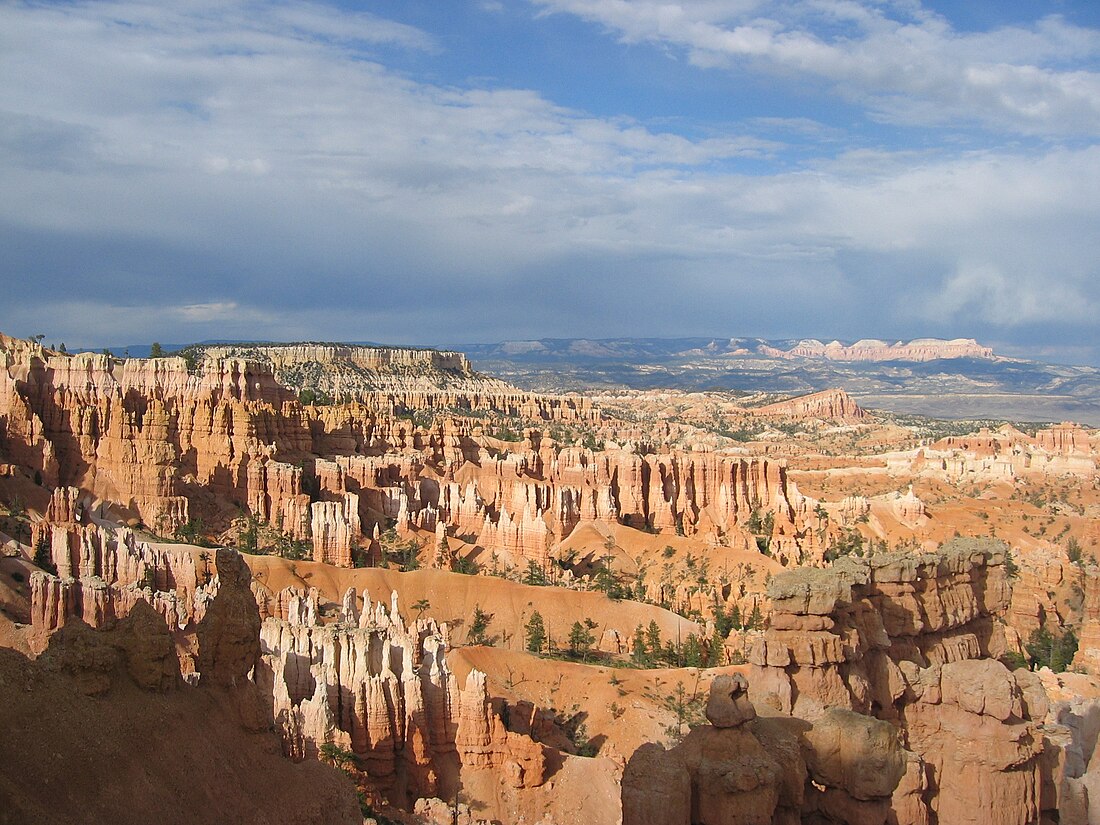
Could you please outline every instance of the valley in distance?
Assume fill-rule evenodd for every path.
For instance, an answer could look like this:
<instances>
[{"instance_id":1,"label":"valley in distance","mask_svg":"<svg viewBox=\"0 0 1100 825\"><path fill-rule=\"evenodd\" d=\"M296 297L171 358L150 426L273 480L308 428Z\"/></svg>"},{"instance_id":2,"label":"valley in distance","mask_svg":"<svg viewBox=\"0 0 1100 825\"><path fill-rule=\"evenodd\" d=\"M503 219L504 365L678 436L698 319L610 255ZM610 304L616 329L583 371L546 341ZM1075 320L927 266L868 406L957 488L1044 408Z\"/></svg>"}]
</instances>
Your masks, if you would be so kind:
<instances>
[{"instance_id":1,"label":"valley in distance","mask_svg":"<svg viewBox=\"0 0 1100 825\"><path fill-rule=\"evenodd\" d=\"M707 338L515 341L454 351L326 343L205 343L124 356L64 352L29 340L0 338L0 823L573 823L645 825L930 825L1100 822L1100 430L1100 371L1003 358L971 339L837 342Z\"/></svg>"}]
</instances>

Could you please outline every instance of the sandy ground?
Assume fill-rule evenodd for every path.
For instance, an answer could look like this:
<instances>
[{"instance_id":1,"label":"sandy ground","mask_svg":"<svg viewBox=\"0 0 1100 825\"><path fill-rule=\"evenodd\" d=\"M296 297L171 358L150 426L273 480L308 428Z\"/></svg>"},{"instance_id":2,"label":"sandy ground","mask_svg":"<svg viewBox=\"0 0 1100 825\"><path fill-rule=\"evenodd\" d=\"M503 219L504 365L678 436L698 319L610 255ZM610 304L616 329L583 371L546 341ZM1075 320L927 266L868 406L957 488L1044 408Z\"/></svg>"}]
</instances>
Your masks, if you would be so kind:
<instances>
[{"instance_id":1,"label":"sandy ground","mask_svg":"<svg viewBox=\"0 0 1100 825\"><path fill-rule=\"evenodd\" d=\"M293 562L271 556L248 556L247 560L256 579L275 592L288 586L317 588L331 601L338 604L349 587L355 587L361 597L365 588L372 600L389 604L391 591L400 593L400 609L405 616L415 618L418 612L412 605L423 599L430 603L424 613L452 626L452 643L461 644L465 639L467 627L476 607L493 615L487 632L502 647L518 650L523 648L523 626L535 610L541 614L551 636L563 644L574 621L590 618L597 623L597 640L605 629L614 628L629 637L637 626L656 621L666 639L703 631L699 625L661 608L636 602L611 600L601 593L576 591L555 587L530 586L491 576L473 576L428 569L405 573L379 568L344 569L313 562Z\"/></svg>"}]
</instances>

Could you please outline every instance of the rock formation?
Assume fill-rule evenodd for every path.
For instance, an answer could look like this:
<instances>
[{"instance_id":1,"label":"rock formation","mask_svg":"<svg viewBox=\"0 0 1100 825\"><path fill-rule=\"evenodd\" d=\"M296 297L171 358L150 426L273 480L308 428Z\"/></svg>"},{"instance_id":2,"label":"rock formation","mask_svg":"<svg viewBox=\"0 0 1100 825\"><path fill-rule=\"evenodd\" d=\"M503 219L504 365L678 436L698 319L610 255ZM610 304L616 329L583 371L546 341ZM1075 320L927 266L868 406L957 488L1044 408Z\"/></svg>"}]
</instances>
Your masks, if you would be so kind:
<instances>
[{"instance_id":1,"label":"rock formation","mask_svg":"<svg viewBox=\"0 0 1100 825\"><path fill-rule=\"evenodd\" d=\"M462 769L492 769L518 789L541 785L547 778L549 749L523 734L507 730L499 708L490 701L484 674L472 670L461 688L447 664L444 628L427 618L408 626L397 610L397 596L393 593L389 606L374 602L364 593L362 610L357 609L359 597L352 589L345 595L342 621L333 625L314 624L315 614L291 614L289 621L266 618L260 632L263 655L256 677L262 695L271 697L271 714L284 739L284 752L293 758L315 757L321 744L334 743L360 756L374 790L392 803L410 806L419 797L451 798Z\"/></svg>"},{"instance_id":2,"label":"rock formation","mask_svg":"<svg viewBox=\"0 0 1100 825\"><path fill-rule=\"evenodd\" d=\"M645 745L632 756L623 773L623 825L699 823L703 825L768 825L791 822L885 824L889 813L891 797L906 771L908 758L892 725L842 709L832 709L810 726L796 719L758 717L746 694L747 684L741 676L715 678L706 709L710 725L693 728L679 745L668 751L657 745Z\"/></svg>"},{"instance_id":3,"label":"rock formation","mask_svg":"<svg viewBox=\"0 0 1100 825\"><path fill-rule=\"evenodd\" d=\"M773 416L800 419L831 419L851 421L865 420L867 414L847 393L839 389L830 389L755 408L749 408L748 412L757 416Z\"/></svg>"},{"instance_id":4,"label":"rock formation","mask_svg":"<svg viewBox=\"0 0 1100 825\"><path fill-rule=\"evenodd\" d=\"M50 549L50 560L57 570L57 576L41 571L32 572L30 622L36 630L48 633L60 628L73 616L96 628L110 628L140 601L150 604L171 628L182 628L201 619L218 585L210 569L210 554L180 545L154 545L138 540L132 530L93 523L43 521L37 527L37 535ZM56 512L55 503L74 499L71 493L60 487L50 511Z\"/></svg>"},{"instance_id":5,"label":"rock formation","mask_svg":"<svg viewBox=\"0 0 1100 825\"><path fill-rule=\"evenodd\" d=\"M345 493L343 501L326 501L316 502L311 505L311 530L313 541L313 557L316 561L343 567L351 567L353 559L353 552L362 534L359 514L358 495L351 493Z\"/></svg>"},{"instance_id":6,"label":"rock formation","mask_svg":"<svg viewBox=\"0 0 1100 825\"><path fill-rule=\"evenodd\" d=\"M4 350L6 369L0 370L0 419L6 422L0 445L52 487L73 488L70 502L58 502L53 520L68 527L68 541L77 542L75 501L110 501L112 514L168 535L197 519L212 529L224 529L243 509L295 540L313 539L315 559L349 566L352 552L380 524L393 519L399 530L434 530L441 521L450 535L473 535L485 548L521 561L544 562L550 549L584 520L616 521L660 531L713 535L719 542L740 531L754 509L777 514L777 544L793 536L798 498L789 496L782 462L702 453L641 454L627 450L601 452L557 445L532 429L524 441L503 449L468 421L442 419L422 430L369 406L303 407L275 378L268 362L235 357L205 358L193 373L184 358L121 361L102 355L65 356L13 345ZM536 411L512 409L510 414L542 415Z\"/></svg>"},{"instance_id":7,"label":"rock formation","mask_svg":"<svg viewBox=\"0 0 1100 825\"><path fill-rule=\"evenodd\" d=\"M247 677L259 661L260 645L259 637L260 619L257 604L250 587L252 576L242 557L234 551L219 547L217 554L217 593L196 629L199 651L196 667L204 684L233 686Z\"/></svg>"},{"instance_id":8,"label":"rock formation","mask_svg":"<svg viewBox=\"0 0 1100 825\"><path fill-rule=\"evenodd\" d=\"M903 784L894 804L897 822L920 822L932 814L942 822L1036 822L1042 811L1056 809L1056 800L1042 798L1045 702L1026 671L1011 672L994 658L1005 651L1006 635L997 617L1006 613L1010 595L1001 571L1003 544L958 540L937 554L872 556L869 560L846 559L827 571L794 570L774 578L768 591L773 603L771 626L752 647L750 682L755 699L816 723L841 708L893 722L920 763L911 779ZM923 800L929 810L921 811L921 786L939 790Z\"/></svg>"},{"instance_id":9,"label":"rock formation","mask_svg":"<svg viewBox=\"0 0 1100 825\"><path fill-rule=\"evenodd\" d=\"M330 344L291 344L287 345L240 345L204 347L200 352L207 359L245 358L269 365L277 380L285 386L334 399L356 399L381 412L398 415L427 410L467 410L480 413L491 412L506 416L551 421L594 421L598 415L588 399L578 396L550 396L524 392L506 382L474 371L465 355L460 352Z\"/></svg>"},{"instance_id":10,"label":"rock formation","mask_svg":"<svg viewBox=\"0 0 1100 825\"><path fill-rule=\"evenodd\" d=\"M1004 666L1017 661L1032 630L1080 629L1077 667L1100 669L1100 585L1090 558L1100 544L1094 516L1097 436L1068 423L1028 434L1009 426L941 438L866 414L840 390L748 411L734 398L656 398L653 426L641 415L610 423L586 399L530 395L477 375L458 354L309 346L211 350L201 360L61 356L32 343L0 338L0 633L37 652L51 633L57 644L37 664L81 695L108 699L117 690L204 697L214 720L279 735L265 745L303 763L338 755L373 804L453 799L460 786L489 811L540 815L569 782L592 780L583 801L606 797L600 821L614 821L619 779L626 822L984 823L1085 822L1100 801L1099 713L1083 682ZM668 750L652 741L684 727L669 728L664 672L598 670L625 662L651 618L665 637L644 649L635 664L729 664L714 677L703 724ZM524 654L521 626L537 607L559 650L575 617L591 618L592 648L570 664ZM457 639L469 639L472 608L494 618L499 648L473 644L447 660L451 628L423 613L462 620ZM155 539L172 534L250 546L249 536L295 561L242 556ZM437 571L331 570L405 555L414 548ZM927 553L956 532L993 532L1012 545L964 539ZM300 403L298 389L353 399L347 403ZM944 357L928 341L889 356ZM416 621L399 613L399 590L419 602ZM554 586L515 583L530 564ZM476 565L514 580L451 574ZM768 417L832 420L767 428ZM882 342L863 342L836 357L864 357ZM360 589L384 590L383 604Z\"/></svg>"},{"instance_id":11,"label":"rock formation","mask_svg":"<svg viewBox=\"0 0 1100 825\"><path fill-rule=\"evenodd\" d=\"M994 358L993 349L979 345L974 339L917 339L907 342L900 341L890 344L885 341L873 339L864 339L847 346L836 340L826 344L814 339L802 340L790 350L782 350L767 346L760 347L761 353L782 358L817 358L842 361L912 361L919 362L951 358Z\"/></svg>"},{"instance_id":12,"label":"rock formation","mask_svg":"<svg viewBox=\"0 0 1100 825\"><path fill-rule=\"evenodd\" d=\"M950 436L939 440L922 449L914 458L905 461L905 470L926 474L941 474L953 481L965 479L1001 480L1054 476L1068 474L1091 479L1097 475L1096 459L1085 432L1075 425L1063 424L1039 430L1033 438L1008 425L994 431L982 427L977 433L962 436Z\"/></svg>"}]
</instances>

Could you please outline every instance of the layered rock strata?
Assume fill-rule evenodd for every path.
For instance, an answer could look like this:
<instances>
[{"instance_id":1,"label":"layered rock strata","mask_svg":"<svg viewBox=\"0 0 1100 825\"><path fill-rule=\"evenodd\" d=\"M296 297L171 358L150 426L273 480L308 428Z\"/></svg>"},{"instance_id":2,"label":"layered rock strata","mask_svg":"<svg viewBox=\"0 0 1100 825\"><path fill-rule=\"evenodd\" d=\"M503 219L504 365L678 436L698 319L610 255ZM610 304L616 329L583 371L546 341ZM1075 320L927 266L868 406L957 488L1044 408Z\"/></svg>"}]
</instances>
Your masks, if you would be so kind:
<instances>
[{"instance_id":1,"label":"layered rock strata","mask_svg":"<svg viewBox=\"0 0 1100 825\"><path fill-rule=\"evenodd\" d=\"M476 422L442 418L425 430L359 403L327 407L303 406L273 376L270 363L232 357L203 359L192 372L184 358L120 360L93 354L65 356L7 338L0 375L0 448L48 488L75 488L66 495L91 502L108 502L111 516L143 523L162 536L200 522L209 530L222 531L243 512L297 540L312 540L315 558L347 566L357 549L368 546L376 528L394 522L401 531L421 530L465 537L521 563L545 560L550 548L585 520L617 521L650 530L709 536L721 543L740 536L753 510L774 512L773 546L786 557L797 555L796 519L809 503L788 487L782 462L704 453L642 453L632 450L597 451L559 445L536 430L526 431L522 442L501 442L487 436ZM76 515L57 512L51 520L74 525Z\"/></svg>"},{"instance_id":2,"label":"layered rock strata","mask_svg":"<svg viewBox=\"0 0 1100 825\"><path fill-rule=\"evenodd\" d=\"M892 802L896 822L984 822L1029 823L1058 808L1057 790L1043 798L1044 781L1051 784L1043 753L1054 746L1045 739L1046 700L1032 673L1009 670L994 658L1006 652L1012 640L999 619L1008 609L1010 594L1002 569L1004 547L998 543L956 539L939 553L918 555L888 554L864 560L846 559L827 570L799 570L778 575L768 588L773 607L770 628L756 640L750 652L753 699L815 723L841 708L892 722L914 757Z\"/></svg>"},{"instance_id":3,"label":"layered rock strata","mask_svg":"<svg viewBox=\"0 0 1100 825\"><path fill-rule=\"evenodd\" d=\"M362 822L353 786L341 773L318 763L296 766L279 756L279 746L243 678L253 666L249 651L258 651L258 636L241 633L242 626L257 627L256 605L239 573L240 558L222 553L217 567L225 584L200 626L198 656L203 665L202 684L196 688L184 683L170 630L150 605L139 601L109 629L93 630L76 616L50 637L47 651L31 662L12 650L0 647L0 725L5 733L0 739L0 822L108 822L132 825L154 821L174 825L233 821L250 825L280 821L308 824Z\"/></svg>"},{"instance_id":4,"label":"layered rock strata","mask_svg":"<svg viewBox=\"0 0 1100 825\"><path fill-rule=\"evenodd\" d=\"M936 441L917 451L888 458L888 466L895 472L939 476L955 481L962 479L1005 480L1070 475L1082 478L1094 478L1097 473L1095 453L1086 430L1074 424L1062 424L1038 431L1034 438L1007 424L994 431L986 428L965 436L950 436Z\"/></svg>"},{"instance_id":5,"label":"layered rock strata","mask_svg":"<svg viewBox=\"0 0 1100 825\"><path fill-rule=\"evenodd\" d=\"M369 788L380 798L406 807L421 797L452 796L462 769L496 771L515 789L539 787L547 778L554 749L531 738L534 708L510 713L499 700L490 700L484 674L473 670L461 685L446 664L447 627L427 618L408 625L399 612L396 592L385 605L351 589L345 593L337 623L322 625L318 591L289 588L271 596L255 584L243 558L233 550L218 549L209 580L183 599L185 591L155 591L138 583L165 574L164 560L123 529L120 541L106 543L109 558L120 552L127 561L112 568L125 572L109 585L101 577L61 578L37 571L33 577L33 621L36 629L64 634L71 627L110 630L140 621L147 632L149 623L177 662L168 628L193 633L198 647L192 666L199 684L235 690L260 718L261 727L273 725L282 738L284 754L296 760L316 759L326 743L345 749L359 756ZM509 731L503 720L514 717L522 732Z\"/></svg>"},{"instance_id":6,"label":"layered rock strata","mask_svg":"<svg viewBox=\"0 0 1100 825\"><path fill-rule=\"evenodd\" d=\"M421 411L455 410L547 421L597 421L600 415L588 399L578 396L550 396L524 392L506 382L474 371L464 353L449 351L358 346L334 344L294 344L290 345L243 345L208 347L202 350L204 357L216 360L242 357L268 364L279 382L296 390L319 392L331 398L362 401L374 409L394 416Z\"/></svg>"},{"instance_id":7,"label":"layered rock strata","mask_svg":"<svg viewBox=\"0 0 1100 825\"><path fill-rule=\"evenodd\" d=\"M50 514L74 516L72 521L44 521L36 525L37 540L48 546L50 559L58 575L35 570L30 579L31 625L37 630L48 633L61 628L71 617L78 617L94 628L109 628L129 613L138 602L146 602L154 608L171 628L182 628L201 619L217 588L217 580L212 563L213 552L197 552L183 545L154 545L138 540L133 530L75 519L79 512L58 513L59 507L75 502L74 489L59 488L54 494Z\"/></svg>"}]
</instances>

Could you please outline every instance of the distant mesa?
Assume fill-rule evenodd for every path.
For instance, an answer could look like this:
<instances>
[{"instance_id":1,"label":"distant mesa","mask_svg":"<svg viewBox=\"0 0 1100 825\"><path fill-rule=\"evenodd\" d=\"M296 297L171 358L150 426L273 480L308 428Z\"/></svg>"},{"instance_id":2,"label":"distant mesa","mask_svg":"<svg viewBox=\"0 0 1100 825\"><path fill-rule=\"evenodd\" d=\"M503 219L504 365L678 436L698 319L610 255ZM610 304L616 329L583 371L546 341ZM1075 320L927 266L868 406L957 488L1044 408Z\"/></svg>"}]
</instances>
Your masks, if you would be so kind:
<instances>
[{"instance_id":1,"label":"distant mesa","mask_svg":"<svg viewBox=\"0 0 1100 825\"><path fill-rule=\"evenodd\" d=\"M797 397L749 410L753 415L769 417L776 416L788 417L802 420L807 419L837 419L853 421L865 420L867 413L842 389L830 389L819 392Z\"/></svg>"},{"instance_id":2,"label":"distant mesa","mask_svg":"<svg viewBox=\"0 0 1100 825\"><path fill-rule=\"evenodd\" d=\"M993 350L970 338L951 339L923 338L891 343L877 339L862 339L850 344L833 339L828 344L816 339L784 340L749 338L714 339L710 338L618 338L597 340L578 338L505 341L495 344L477 345L469 349L474 358L524 361L604 359L622 359L633 362L657 358L754 358L809 359L848 362L906 361L915 362L961 358L996 359Z\"/></svg>"},{"instance_id":3,"label":"distant mesa","mask_svg":"<svg viewBox=\"0 0 1100 825\"><path fill-rule=\"evenodd\" d=\"M974 339L957 339L947 340L931 338L921 338L906 342L899 341L892 344L876 339L862 339L849 346L835 340L827 344L815 339L804 339L788 351L767 345L760 346L761 354L787 359L805 358L841 361L904 361L923 362L941 359L972 358L994 359L993 349L981 345Z\"/></svg>"},{"instance_id":4,"label":"distant mesa","mask_svg":"<svg viewBox=\"0 0 1100 825\"><path fill-rule=\"evenodd\" d=\"M342 344L310 343L288 343L284 344L238 345L211 346L202 348L206 357L214 358L245 357L270 363L277 371L305 364L314 363L374 372L382 372L403 368L408 368L432 373L447 372L464 378L476 376L465 355L460 352L413 348L370 347Z\"/></svg>"},{"instance_id":5,"label":"distant mesa","mask_svg":"<svg viewBox=\"0 0 1100 825\"><path fill-rule=\"evenodd\" d=\"M364 398L368 395L380 393L437 393L442 392L470 394L518 395L522 392L506 382L475 371L463 353L443 350L306 342L282 344L245 344L198 346L192 348L205 359L220 360L231 358L246 359L270 369L279 383L296 391L307 390L323 398Z\"/></svg>"},{"instance_id":6,"label":"distant mesa","mask_svg":"<svg viewBox=\"0 0 1100 825\"><path fill-rule=\"evenodd\" d=\"M515 341L513 342L506 342L501 344L501 349L504 354L514 355L535 352L542 352L547 349L545 345L539 341Z\"/></svg>"}]
</instances>

